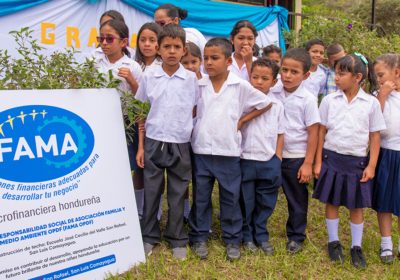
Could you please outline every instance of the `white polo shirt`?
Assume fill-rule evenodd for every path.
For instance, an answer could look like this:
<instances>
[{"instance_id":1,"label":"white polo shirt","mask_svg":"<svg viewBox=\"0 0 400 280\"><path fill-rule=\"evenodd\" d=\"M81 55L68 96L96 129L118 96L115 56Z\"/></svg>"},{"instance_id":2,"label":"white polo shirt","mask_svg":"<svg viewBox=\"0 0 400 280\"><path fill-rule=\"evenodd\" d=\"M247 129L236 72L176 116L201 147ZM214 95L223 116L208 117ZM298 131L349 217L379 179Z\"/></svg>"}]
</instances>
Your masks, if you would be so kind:
<instances>
[{"instance_id":1,"label":"white polo shirt","mask_svg":"<svg viewBox=\"0 0 400 280\"><path fill-rule=\"evenodd\" d=\"M284 108L282 102L277 99L271 92L268 95L274 105L269 110L260 116L246 123L241 130L242 134L242 149L241 158L247 160L268 161L275 155L277 143L278 134L283 134L285 130L284 127Z\"/></svg>"},{"instance_id":2,"label":"white polo shirt","mask_svg":"<svg viewBox=\"0 0 400 280\"><path fill-rule=\"evenodd\" d=\"M325 89L326 81L326 75L324 71L318 66L316 71L314 75L311 75L304 81L303 82L306 88L317 98L318 98L318 94L322 93Z\"/></svg>"},{"instance_id":3,"label":"white polo shirt","mask_svg":"<svg viewBox=\"0 0 400 280\"><path fill-rule=\"evenodd\" d=\"M191 42L197 45L199 48L203 58L204 53L204 49L207 42L203 34L196 29L192 28L184 28L184 29L186 33L186 40L187 42Z\"/></svg>"},{"instance_id":4,"label":"white polo shirt","mask_svg":"<svg viewBox=\"0 0 400 280\"><path fill-rule=\"evenodd\" d=\"M393 90L387 98L385 104L383 112L384 119L386 123L386 129L380 132L381 138L381 147L387 149L398 151L400 151L400 92Z\"/></svg>"},{"instance_id":5,"label":"white polo shirt","mask_svg":"<svg viewBox=\"0 0 400 280\"><path fill-rule=\"evenodd\" d=\"M283 84L277 87L276 86L271 90L275 97L283 103L285 119L284 123L285 129L284 137L283 158L302 158L306 155L308 135L307 127L320 122L320 118L318 110L318 102L314 95L309 92L302 83L295 92L292 93L286 98Z\"/></svg>"},{"instance_id":6,"label":"white polo shirt","mask_svg":"<svg viewBox=\"0 0 400 280\"><path fill-rule=\"evenodd\" d=\"M162 60L155 59L152 63L151 65L147 66L145 66L145 70L144 71L145 73L160 66L162 64Z\"/></svg>"},{"instance_id":7,"label":"white polo shirt","mask_svg":"<svg viewBox=\"0 0 400 280\"><path fill-rule=\"evenodd\" d=\"M113 64L110 63L107 56L102 54L95 58L95 63L100 73L104 73L106 74L105 78L108 79L109 70L111 70L113 75L115 79L122 80L118 87L120 90L132 92L131 87L123 77L118 76L120 68L124 67L129 68L133 76L139 85L142 77L142 70L139 64L131 59L125 55L123 57ZM119 94L123 97L122 93Z\"/></svg>"},{"instance_id":8,"label":"white polo shirt","mask_svg":"<svg viewBox=\"0 0 400 280\"><path fill-rule=\"evenodd\" d=\"M229 72L230 71L240 78L246 80L246 81L250 81L246 64L244 63L241 69L239 67L234 57L234 53L233 52L231 56L233 61L232 63L228 68ZM253 57L252 59L253 61L257 60L257 57Z\"/></svg>"},{"instance_id":9,"label":"white polo shirt","mask_svg":"<svg viewBox=\"0 0 400 280\"><path fill-rule=\"evenodd\" d=\"M203 77L199 82L200 93L197 106L197 120L194 129L192 139L192 147L195 154L201 154L240 157L241 151L241 132L237 130L237 125L244 112L249 112L255 109L262 110L271 103L271 99L258 90L252 87L249 83L230 72L227 79L221 88L219 93L215 93L212 83L208 75L203 75Z\"/></svg>"},{"instance_id":10,"label":"white polo shirt","mask_svg":"<svg viewBox=\"0 0 400 280\"><path fill-rule=\"evenodd\" d=\"M328 131L325 138L324 148L331 151L341 154L359 157L366 157L369 140L369 133L384 130L386 127L379 101L373 96L366 93L360 88L359 92L350 103L343 91L339 90L336 92L326 96L322 101L319 110L321 118L321 124L325 126Z\"/></svg>"},{"instance_id":11,"label":"white polo shirt","mask_svg":"<svg viewBox=\"0 0 400 280\"><path fill-rule=\"evenodd\" d=\"M101 48L102 47L98 47L92 51L88 57L90 58L92 57L96 57L103 54L103 52ZM127 47L127 48L130 53L130 57L131 55L130 59L135 60L135 50L137 49L132 49L129 47Z\"/></svg>"},{"instance_id":12,"label":"white polo shirt","mask_svg":"<svg viewBox=\"0 0 400 280\"><path fill-rule=\"evenodd\" d=\"M171 143L185 143L189 142L193 127L193 109L197 102L199 92L198 81L195 73L188 71L180 64L178 69L171 77L163 70L162 65L149 71L144 74L135 98L144 102L149 101L151 106L145 125L146 132L146 136L154 140Z\"/></svg>"}]
</instances>

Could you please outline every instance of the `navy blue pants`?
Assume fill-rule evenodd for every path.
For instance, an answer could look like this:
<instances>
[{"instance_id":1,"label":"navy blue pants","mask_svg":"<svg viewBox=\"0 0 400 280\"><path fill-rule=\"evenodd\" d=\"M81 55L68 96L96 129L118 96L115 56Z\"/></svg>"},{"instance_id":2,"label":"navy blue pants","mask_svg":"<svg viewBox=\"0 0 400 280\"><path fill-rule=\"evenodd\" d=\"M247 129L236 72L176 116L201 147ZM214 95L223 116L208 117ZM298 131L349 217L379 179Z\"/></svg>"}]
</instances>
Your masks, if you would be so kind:
<instances>
[{"instance_id":1,"label":"navy blue pants","mask_svg":"<svg viewBox=\"0 0 400 280\"><path fill-rule=\"evenodd\" d=\"M223 232L222 239L226 243L240 244L242 239L242 216L239 203L241 179L240 158L234 157L194 154L194 159L193 174L196 183L193 186L193 202L189 218L189 226L192 230L189 234L189 238L190 242L207 242L209 231L211 227L212 213L213 208L211 198L215 180L218 180L219 186L220 212L220 221Z\"/></svg>"},{"instance_id":2,"label":"navy blue pants","mask_svg":"<svg viewBox=\"0 0 400 280\"><path fill-rule=\"evenodd\" d=\"M305 158L284 158L282 162L282 186L288 202L288 207L289 217L286 225L287 239L299 242L303 242L306 238L305 229L306 231L307 222L308 200L309 196L306 183L299 183L297 176L298 171L304 162Z\"/></svg>"},{"instance_id":3,"label":"navy blue pants","mask_svg":"<svg viewBox=\"0 0 400 280\"><path fill-rule=\"evenodd\" d=\"M275 155L268 161L263 161L245 160L241 159L241 168L242 176L240 201L243 218L243 240L246 242L255 242L259 244L269 240L269 233L267 229L267 220L272 214L277 202L278 194L278 190L282 183L281 168L281 160Z\"/></svg>"}]
</instances>

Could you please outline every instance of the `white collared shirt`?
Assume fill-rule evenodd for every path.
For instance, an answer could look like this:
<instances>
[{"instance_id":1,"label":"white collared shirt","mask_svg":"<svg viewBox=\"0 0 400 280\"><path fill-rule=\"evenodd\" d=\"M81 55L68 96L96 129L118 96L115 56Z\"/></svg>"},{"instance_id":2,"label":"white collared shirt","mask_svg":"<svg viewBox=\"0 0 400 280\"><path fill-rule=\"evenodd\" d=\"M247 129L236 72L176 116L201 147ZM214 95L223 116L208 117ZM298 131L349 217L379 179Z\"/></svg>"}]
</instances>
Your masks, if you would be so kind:
<instances>
[{"instance_id":1,"label":"white collared shirt","mask_svg":"<svg viewBox=\"0 0 400 280\"><path fill-rule=\"evenodd\" d=\"M212 83L208 75L204 75L199 81L200 93L197 106L197 120L194 129L192 139L192 147L195 154L201 154L240 157L241 151L241 132L237 130L238 121L242 116L244 112L249 112L255 109L262 110L271 103L271 99L258 90L252 87L249 82L239 78L234 73L230 72L219 93L215 93Z\"/></svg>"},{"instance_id":2,"label":"white collared shirt","mask_svg":"<svg viewBox=\"0 0 400 280\"><path fill-rule=\"evenodd\" d=\"M369 139L369 133L384 130L386 127L379 101L373 96L366 93L360 88L358 93L350 103L343 91L339 90L336 92L326 96L322 101L319 110L321 118L321 124L327 127L327 132L325 138L324 148L331 151L341 154L359 157L366 157Z\"/></svg>"},{"instance_id":3,"label":"white collared shirt","mask_svg":"<svg viewBox=\"0 0 400 280\"><path fill-rule=\"evenodd\" d=\"M111 70L113 75L114 79L118 79L122 81L121 82L118 87L122 91L127 91L132 92L131 87L128 83L125 78L118 76L120 68L124 67L129 68L133 76L139 85L142 77L142 70L139 64L131 59L125 55L120 59L113 64L109 62L107 55L101 54L95 58L95 63L100 73L104 73L106 74L105 78L108 79L109 70ZM120 94L122 97L123 95L121 92Z\"/></svg>"},{"instance_id":4,"label":"white collared shirt","mask_svg":"<svg viewBox=\"0 0 400 280\"><path fill-rule=\"evenodd\" d=\"M317 98L318 98L318 94L322 93L325 89L326 81L326 75L324 71L318 66L316 71L314 75L310 75L303 83L308 91L309 91Z\"/></svg>"},{"instance_id":5,"label":"white collared shirt","mask_svg":"<svg viewBox=\"0 0 400 280\"><path fill-rule=\"evenodd\" d=\"M387 98L385 104L383 112L383 116L386 123L386 129L380 132L381 138L381 147L387 149L398 151L400 151L400 93L395 90L390 93L390 94Z\"/></svg>"},{"instance_id":6,"label":"white collared shirt","mask_svg":"<svg viewBox=\"0 0 400 280\"><path fill-rule=\"evenodd\" d=\"M88 58L97 57L98 57L98 56L103 54L103 52L101 48L102 47L98 47L92 51L89 55ZM127 48L130 53L130 59L135 60L135 52L136 48L134 49L133 49L129 47L127 47Z\"/></svg>"},{"instance_id":7,"label":"white collared shirt","mask_svg":"<svg viewBox=\"0 0 400 280\"><path fill-rule=\"evenodd\" d=\"M245 63L243 65L240 69L234 57L234 51L231 56L232 58L232 63L228 68L229 71L233 73L240 78L246 80L246 81L250 81L248 72L247 67ZM255 57L253 57L253 61L257 60L257 58Z\"/></svg>"},{"instance_id":8,"label":"white collared shirt","mask_svg":"<svg viewBox=\"0 0 400 280\"><path fill-rule=\"evenodd\" d=\"M245 124L241 130L242 136L242 149L241 158L247 160L268 161L275 155L277 143L278 134L283 134L285 130L284 127L284 108L282 102L277 99L271 92L267 95L271 100L273 104L270 110Z\"/></svg>"},{"instance_id":9,"label":"white collared shirt","mask_svg":"<svg viewBox=\"0 0 400 280\"><path fill-rule=\"evenodd\" d=\"M297 90L292 93L286 98L283 84L270 90L276 95L274 96L284 104L284 113L285 117L284 124L285 128L284 137L283 158L302 158L306 155L308 135L307 127L320 122L320 118L318 110L318 102L314 95L307 90L302 83Z\"/></svg>"},{"instance_id":10,"label":"white collared shirt","mask_svg":"<svg viewBox=\"0 0 400 280\"><path fill-rule=\"evenodd\" d=\"M146 133L147 137L158 141L172 143L185 143L189 142L193 126L193 109L197 102L199 92L198 81L195 73L188 71L180 64L178 69L171 77L163 70L162 65L151 70L145 73L140 84L135 98L144 102L149 101L151 106L145 125Z\"/></svg>"},{"instance_id":11,"label":"white collared shirt","mask_svg":"<svg viewBox=\"0 0 400 280\"><path fill-rule=\"evenodd\" d=\"M144 71L145 73L160 66L162 64L162 60L155 59L149 66L145 66L145 70Z\"/></svg>"}]
</instances>

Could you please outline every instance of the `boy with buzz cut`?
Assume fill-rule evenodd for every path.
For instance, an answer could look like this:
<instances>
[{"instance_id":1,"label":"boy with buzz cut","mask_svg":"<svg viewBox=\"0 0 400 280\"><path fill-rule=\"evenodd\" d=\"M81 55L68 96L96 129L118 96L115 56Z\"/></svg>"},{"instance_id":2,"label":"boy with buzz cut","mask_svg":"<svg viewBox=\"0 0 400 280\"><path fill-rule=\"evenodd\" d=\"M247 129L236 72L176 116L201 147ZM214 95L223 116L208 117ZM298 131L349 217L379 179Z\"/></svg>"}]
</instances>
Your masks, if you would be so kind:
<instances>
[{"instance_id":1,"label":"boy with buzz cut","mask_svg":"<svg viewBox=\"0 0 400 280\"><path fill-rule=\"evenodd\" d=\"M338 89L337 89L335 81L335 71L334 66L337 60L347 55L344 50L344 49L340 44L336 43L332 43L332 44L328 46L327 51L328 63L329 67L323 67L321 64L321 68L326 74L326 83L325 88L323 92L323 97L329 95L329 94L337 92Z\"/></svg>"},{"instance_id":2,"label":"boy with buzz cut","mask_svg":"<svg viewBox=\"0 0 400 280\"><path fill-rule=\"evenodd\" d=\"M148 101L151 106L145 125L146 137L142 131L139 135L139 145L136 159L139 166L144 169L144 207L141 225L145 254L149 256L152 252L153 247L160 242L161 234L157 215L160 197L162 190L162 183L165 169L167 173L168 205L168 220L164 234L164 240L170 243L175 259L182 260L187 258L186 245L189 241L184 221L184 195L191 177L191 163L188 145L193 127L193 113L198 97L198 81L195 73L186 70L180 63L181 58L185 55L187 49L185 45L186 39L184 29L175 24L168 24L161 29L158 35L158 45L156 49L162 60L162 64L156 68L151 70L144 75L135 98L144 102Z\"/></svg>"},{"instance_id":3,"label":"boy with buzz cut","mask_svg":"<svg viewBox=\"0 0 400 280\"><path fill-rule=\"evenodd\" d=\"M207 42L204 52L204 66L207 73L199 82L200 89L196 115L197 119L192 136L192 148L194 152L194 160L193 173L196 183L193 187L193 203L189 219L189 226L192 230L189 234L189 238L192 245L192 251L202 259L208 256L206 243L211 225L212 213L212 205L211 196L215 181L218 180L219 186L220 210L220 221L223 232L222 238L226 245L227 260L240 259L240 244L242 240L242 216L239 202L241 178L240 160L241 148L241 129L244 124L267 111L272 106L270 98L252 87L250 83L229 72L228 68L232 63L232 46L226 38L216 37Z\"/></svg>"},{"instance_id":4,"label":"boy with buzz cut","mask_svg":"<svg viewBox=\"0 0 400 280\"><path fill-rule=\"evenodd\" d=\"M306 237L305 231L307 224L308 198L307 182L311 179L313 159L316 153L317 141L320 118L318 108L317 98L305 88L303 81L307 79L310 74L309 71L312 63L310 55L305 49L294 48L287 51L282 60L281 72L282 86L274 87L272 90L276 98L283 102L284 107L285 123L284 144L282 156L282 186L288 202L288 206L289 216L286 227L287 234L289 241L286 248L289 253L294 254L299 252Z\"/></svg>"},{"instance_id":5,"label":"boy with buzz cut","mask_svg":"<svg viewBox=\"0 0 400 280\"><path fill-rule=\"evenodd\" d=\"M318 95L323 93L325 89L326 81L326 75L324 70L320 66L324 57L325 51L325 46L324 42L318 39L313 39L306 44L305 49L310 54L312 63L310 69L310 76L303 82L306 88L318 99Z\"/></svg>"},{"instance_id":6,"label":"boy with buzz cut","mask_svg":"<svg viewBox=\"0 0 400 280\"><path fill-rule=\"evenodd\" d=\"M268 219L273 213L278 197L278 190L282 183L281 168L282 154L284 138L284 108L282 102L276 99L270 90L278 81L277 76L279 71L279 67L271 58L261 58L253 62L251 70L250 82L252 86L271 98L273 105L270 110L245 124L242 129L242 150L240 163L242 175L240 203L243 217L243 225L242 229L243 233L244 249L252 254L258 254L257 244L258 245L265 254L274 254L274 249L269 242L269 233L267 229L267 223Z\"/></svg>"}]
</instances>

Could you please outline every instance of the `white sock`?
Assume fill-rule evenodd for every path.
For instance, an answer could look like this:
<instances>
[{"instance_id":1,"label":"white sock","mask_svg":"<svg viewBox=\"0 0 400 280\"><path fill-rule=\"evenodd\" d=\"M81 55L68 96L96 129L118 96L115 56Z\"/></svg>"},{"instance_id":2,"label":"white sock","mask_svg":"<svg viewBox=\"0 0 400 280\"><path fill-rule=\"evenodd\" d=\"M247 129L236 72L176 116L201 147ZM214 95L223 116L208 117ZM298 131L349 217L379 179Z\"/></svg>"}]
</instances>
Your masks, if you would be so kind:
<instances>
[{"instance_id":1,"label":"white sock","mask_svg":"<svg viewBox=\"0 0 400 280\"><path fill-rule=\"evenodd\" d=\"M384 250L388 249L393 250L393 246L391 238L391 236L387 237L381 237L381 249ZM385 256L392 255L392 252L386 251L381 254L381 256Z\"/></svg>"},{"instance_id":2,"label":"white sock","mask_svg":"<svg viewBox=\"0 0 400 280\"><path fill-rule=\"evenodd\" d=\"M212 233L212 230L210 228L209 233Z\"/></svg>"},{"instance_id":3,"label":"white sock","mask_svg":"<svg viewBox=\"0 0 400 280\"><path fill-rule=\"evenodd\" d=\"M137 207L137 208L138 213L140 220L143 214L144 195L144 189L140 189L142 190L135 190L135 195Z\"/></svg>"},{"instance_id":4,"label":"white sock","mask_svg":"<svg viewBox=\"0 0 400 280\"><path fill-rule=\"evenodd\" d=\"M350 222L352 239L352 249L354 246L358 246L361 247L363 231L364 222L360 224L354 224Z\"/></svg>"},{"instance_id":5,"label":"white sock","mask_svg":"<svg viewBox=\"0 0 400 280\"><path fill-rule=\"evenodd\" d=\"M165 194L161 194L160 199L158 212L157 217L158 220L160 221L162 213L162 206L164 195Z\"/></svg>"},{"instance_id":6,"label":"white sock","mask_svg":"<svg viewBox=\"0 0 400 280\"><path fill-rule=\"evenodd\" d=\"M184 202L184 217L187 218L189 217L190 209L191 211L190 203L190 199L188 198L189 199L185 199Z\"/></svg>"},{"instance_id":7,"label":"white sock","mask_svg":"<svg viewBox=\"0 0 400 280\"><path fill-rule=\"evenodd\" d=\"M328 231L329 239L329 243L333 242L334 241L339 241L338 233L339 219L338 217L337 219L329 220L331 219L326 219L326 222Z\"/></svg>"}]
</instances>

